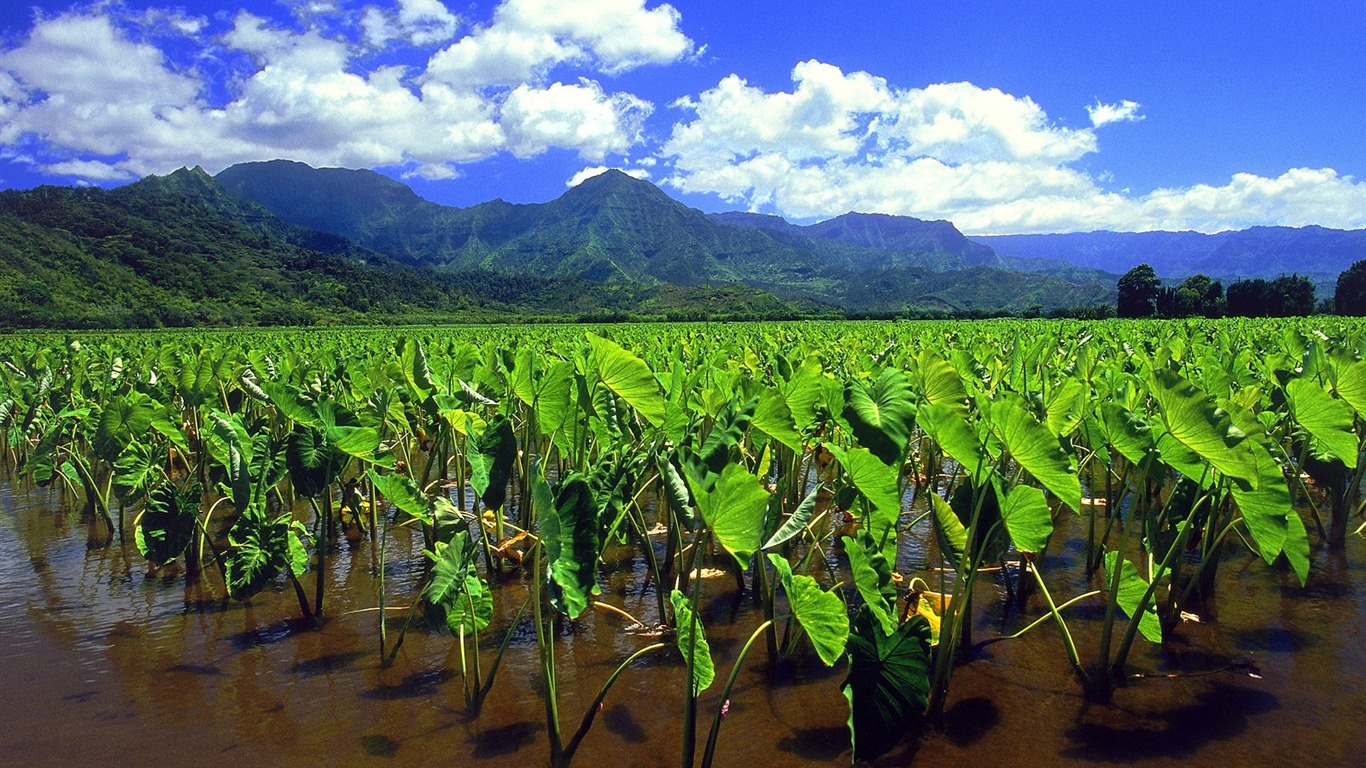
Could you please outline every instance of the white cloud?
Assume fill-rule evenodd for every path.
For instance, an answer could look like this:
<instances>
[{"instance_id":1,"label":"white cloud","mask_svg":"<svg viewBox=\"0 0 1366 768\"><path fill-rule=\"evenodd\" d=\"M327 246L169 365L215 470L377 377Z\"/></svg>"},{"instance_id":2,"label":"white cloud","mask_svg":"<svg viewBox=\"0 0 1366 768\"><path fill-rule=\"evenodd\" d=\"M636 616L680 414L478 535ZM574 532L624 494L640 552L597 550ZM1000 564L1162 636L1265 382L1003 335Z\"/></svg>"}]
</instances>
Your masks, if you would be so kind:
<instances>
[{"instance_id":1,"label":"white cloud","mask_svg":"<svg viewBox=\"0 0 1366 768\"><path fill-rule=\"evenodd\" d=\"M1124 100L1114 104L1103 104L1098 101L1094 104L1086 108L1093 126L1097 128L1107 124L1118 122L1133 122L1143 120L1145 116L1138 113L1142 106L1133 100Z\"/></svg>"},{"instance_id":2,"label":"white cloud","mask_svg":"<svg viewBox=\"0 0 1366 768\"><path fill-rule=\"evenodd\" d=\"M319 165L396 168L428 179L458 176L457 166L506 152L525 157L556 147L576 151L592 163L633 148L652 105L632 94L606 91L591 75L677 58L693 44L677 30L678 15L669 5L647 10L640 0L556 3L553 7L511 0L498 7L493 20L431 55L426 67L366 65L368 45L428 47L452 40L461 21L438 0L401 0L356 10L362 28L337 33L334 22L346 14L331 2L294 3L295 20L270 20L243 10L232 18L196 19L177 12L130 12L115 3L53 17L37 16L28 37L0 50L0 146L26 144L60 172L100 180L171 171L189 163L215 171L236 162L283 157ZM150 42L157 34L183 34L200 31L196 50L187 52L182 41L163 50ZM564 64L578 72L577 82L549 82L548 71ZM611 24L601 14L615 12Z\"/></svg>"},{"instance_id":3,"label":"white cloud","mask_svg":"<svg viewBox=\"0 0 1366 768\"><path fill-rule=\"evenodd\" d=\"M1111 121L1141 119L1136 102L1093 106L1091 129L1059 126L1031 99L961 82L901 90L866 72L845 73L830 65L810 60L794 67L791 92L764 92L732 74L699 96L680 99L672 105L693 114L675 125L660 154L673 168L663 183L683 192L710 194L749 210L779 213L799 221L827 218L852 210L950 220L970 233L1046 232L1097 229L1195 229L1209 231L1262 224L1366 227L1366 185L1327 169L1294 169L1275 179L1239 174L1226 186L1163 190L1140 196L1104 190L1097 179L1078 167L1080 160L1099 150L1094 127Z\"/></svg>"},{"instance_id":4,"label":"white cloud","mask_svg":"<svg viewBox=\"0 0 1366 768\"><path fill-rule=\"evenodd\" d=\"M574 146L586 159L601 160L607 153L624 153L636 140L640 127L650 110L648 103L626 94L606 95L595 83L584 81L575 85L556 83L542 89L523 84L514 89L503 104L501 124L507 136L509 150L521 157L537 155L552 146Z\"/></svg>"},{"instance_id":5,"label":"white cloud","mask_svg":"<svg viewBox=\"0 0 1366 768\"><path fill-rule=\"evenodd\" d=\"M676 61L692 53L694 44L677 28L681 16L671 5L663 4L647 10L644 0L507 0L496 12L495 24L534 34L544 34L573 41L596 57L606 73L617 73L648 64L664 64Z\"/></svg>"},{"instance_id":6,"label":"white cloud","mask_svg":"<svg viewBox=\"0 0 1366 768\"><path fill-rule=\"evenodd\" d=\"M643 0L507 0L496 9L493 20L434 56L424 77L458 87L474 85L511 85L542 80L557 66L569 63L591 66L608 74L616 74L648 64L668 64L685 58L694 52L693 42L678 29L679 13L668 4L646 10Z\"/></svg>"},{"instance_id":7,"label":"white cloud","mask_svg":"<svg viewBox=\"0 0 1366 768\"><path fill-rule=\"evenodd\" d=\"M439 0L398 0L398 11L389 11L378 6L367 6L363 12L361 22L367 43L380 49L397 38L416 46L428 46L446 42L454 38L460 24L460 18L449 11L445 4Z\"/></svg>"},{"instance_id":8,"label":"white cloud","mask_svg":"<svg viewBox=\"0 0 1366 768\"><path fill-rule=\"evenodd\" d=\"M651 178L649 171L642 168L624 168L603 166L586 167L575 174L566 182L566 187L576 187L584 181L602 174L610 170L620 171L634 178L643 180Z\"/></svg>"}]
</instances>

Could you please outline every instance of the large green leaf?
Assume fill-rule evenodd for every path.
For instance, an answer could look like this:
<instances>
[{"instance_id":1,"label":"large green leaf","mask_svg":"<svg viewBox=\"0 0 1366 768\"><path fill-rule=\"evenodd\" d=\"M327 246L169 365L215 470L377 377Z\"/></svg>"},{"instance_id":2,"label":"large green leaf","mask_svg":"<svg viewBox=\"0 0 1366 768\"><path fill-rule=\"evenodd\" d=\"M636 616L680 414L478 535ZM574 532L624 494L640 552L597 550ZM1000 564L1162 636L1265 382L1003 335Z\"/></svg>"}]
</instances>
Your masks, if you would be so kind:
<instances>
[{"instance_id":1,"label":"large green leaf","mask_svg":"<svg viewBox=\"0 0 1366 768\"><path fill-rule=\"evenodd\" d=\"M321 430L296 423L295 430L291 433L286 444L285 459L295 493L304 497L316 497L324 493L330 484L337 481L349 457L329 443Z\"/></svg>"},{"instance_id":2,"label":"large green leaf","mask_svg":"<svg viewBox=\"0 0 1366 768\"><path fill-rule=\"evenodd\" d=\"M1131 412L1118 403L1106 402L1100 406L1098 425L1106 441L1130 462L1136 465L1140 463L1156 450L1150 426L1138 415Z\"/></svg>"},{"instance_id":3,"label":"large green leaf","mask_svg":"<svg viewBox=\"0 0 1366 768\"><path fill-rule=\"evenodd\" d=\"M1032 486L1018 485L1006 492L1001 505L1001 513L1007 530L1017 550L1023 552L1036 553L1041 552L1046 545L1053 530L1053 523L1050 510L1043 491Z\"/></svg>"},{"instance_id":4,"label":"large green leaf","mask_svg":"<svg viewBox=\"0 0 1366 768\"><path fill-rule=\"evenodd\" d=\"M848 475L851 483L867 501L869 513L863 516L862 524L889 563L896 563L898 538L895 528L901 513L901 507L897 468L888 466L866 449L855 448L844 451L835 448L835 454Z\"/></svg>"},{"instance_id":5,"label":"large green leaf","mask_svg":"<svg viewBox=\"0 0 1366 768\"><path fill-rule=\"evenodd\" d=\"M254 445L243 424L239 414L226 415L215 411L210 414L213 425L211 433L219 444L223 454L218 458L226 469L233 499L233 503L238 512L245 512L253 500L252 481L250 470L254 456Z\"/></svg>"},{"instance_id":6,"label":"large green leaf","mask_svg":"<svg viewBox=\"0 0 1366 768\"><path fill-rule=\"evenodd\" d=\"M960 375L953 365L929 349L924 349L918 357L915 374L919 392L926 402L933 405L942 405L961 412L967 409L967 395Z\"/></svg>"},{"instance_id":7,"label":"large green leaf","mask_svg":"<svg viewBox=\"0 0 1366 768\"><path fill-rule=\"evenodd\" d=\"M466 530L455 533L449 543L436 542L435 551L426 553L433 563L431 580L422 594L424 616L433 627L445 627L458 636L462 628L467 634L477 632L487 627L492 617L491 592L474 572L475 548ZM472 602L474 610L469 610Z\"/></svg>"},{"instance_id":8,"label":"large green leaf","mask_svg":"<svg viewBox=\"0 0 1366 768\"><path fill-rule=\"evenodd\" d=\"M163 485L150 493L138 521L135 538L140 553L155 566L161 567L176 559L188 547L197 524L198 496L180 494L171 485Z\"/></svg>"},{"instance_id":9,"label":"large green leaf","mask_svg":"<svg viewBox=\"0 0 1366 768\"><path fill-rule=\"evenodd\" d=\"M891 579L891 567L871 540L863 531L856 537L845 536L841 539L850 564L850 570L857 590L867 608L887 633L891 633L897 625L896 610L896 591Z\"/></svg>"},{"instance_id":10,"label":"large green leaf","mask_svg":"<svg viewBox=\"0 0 1366 768\"><path fill-rule=\"evenodd\" d=\"M819 487L808 495L774 533L762 546L762 549L769 549L779 546L804 531L815 513L819 492Z\"/></svg>"},{"instance_id":11,"label":"large green leaf","mask_svg":"<svg viewBox=\"0 0 1366 768\"><path fill-rule=\"evenodd\" d=\"M552 606L572 619L576 618L586 609L599 589L596 582L597 561L601 550L600 531L597 516L597 507L588 482L581 474L573 473L563 480L554 494L553 503L538 509L543 543L546 549L550 599ZM533 483L546 483L537 472L533 476ZM546 493L537 490L537 499L544 500Z\"/></svg>"},{"instance_id":12,"label":"large green leaf","mask_svg":"<svg viewBox=\"0 0 1366 768\"><path fill-rule=\"evenodd\" d=\"M795 429L793 416L787 403L777 391L766 388L761 391L758 403L751 421L752 427L762 432L780 443L799 456L803 451L803 441L801 435Z\"/></svg>"},{"instance_id":13,"label":"large green leaf","mask_svg":"<svg viewBox=\"0 0 1366 768\"><path fill-rule=\"evenodd\" d=\"M380 440L377 430L371 427L362 426L354 413L330 399L323 399L317 405L317 413L322 424L324 434L329 444L339 451L348 455L363 458L371 458L379 446Z\"/></svg>"},{"instance_id":14,"label":"large green leaf","mask_svg":"<svg viewBox=\"0 0 1366 768\"><path fill-rule=\"evenodd\" d=\"M1335 389L1339 396L1350 405L1359 416L1366 419L1366 361L1357 361L1339 370Z\"/></svg>"},{"instance_id":15,"label":"large green leaf","mask_svg":"<svg viewBox=\"0 0 1366 768\"><path fill-rule=\"evenodd\" d=\"M1282 551L1286 551L1293 521L1300 522L1294 509L1287 480L1271 453L1271 442L1252 413L1234 403L1227 403L1226 407L1234 423L1250 436L1248 441L1259 476L1257 484L1233 479L1230 491L1247 528L1264 560L1269 564L1273 563ZM1306 551L1305 565L1307 569L1307 539L1303 544ZM1298 528L1303 536L1302 522Z\"/></svg>"},{"instance_id":16,"label":"large green leaf","mask_svg":"<svg viewBox=\"0 0 1366 768\"><path fill-rule=\"evenodd\" d=\"M1349 469L1354 469L1357 463L1358 443L1356 434L1352 431L1354 415L1348 404L1331 396L1312 380L1297 378L1289 381L1285 387L1295 420L1314 438L1321 443Z\"/></svg>"},{"instance_id":17,"label":"large green leaf","mask_svg":"<svg viewBox=\"0 0 1366 768\"><path fill-rule=\"evenodd\" d=\"M871 385L857 380L849 383L845 389L845 406L843 413L859 443L885 464L898 465L903 457L913 425L915 415L910 384L905 374L897 369L888 368L884 370Z\"/></svg>"},{"instance_id":18,"label":"large green leaf","mask_svg":"<svg viewBox=\"0 0 1366 768\"><path fill-rule=\"evenodd\" d=\"M291 520L287 514L269 521L262 505L250 504L240 515L229 532L228 539L230 546L225 557L224 577L229 596L237 600L245 600L269 587L289 566L291 559L290 544Z\"/></svg>"},{"instance_id":19,"label":"large green leaf","mask_svg":"<svg viewBox=\"0 0 1366 768\"><path fill-rule=\"evenodd\" d=\"M654 426L662 426L665 420L665 400L658 381L645 362L610 340L588 333L588 340L593 349L597 375L600 381L629 404Z\"/></svg>"},{"instance_id":20,"label":"large green leaf","mask_svg":"<svg viewBox=\"0 0 1366 768\"><path fill-rule=\"evenodd\" d=\"M428 524L433 522L432 502L409 476L394 473L380 474L370 467L366 473L379 493L398 509Z\"/></svg>"},{"instance_id":21,"label":"large green leaf","mask_svg":"<svg viewBox=\"0 0 1366 768\"><path fill-rule=\"evenodd\" d=\"M1003 397L992 403L990 410L990 423L993 430L1008 450L1012 458L1065 504L1076 512L1081 510L1081 491L1079 478L1070 457L1061 447L1057 438L1014 397Z\"/></svg>"},{"instance_id":22,"label":"large green leaf","mask_svg":"<svg viewBox=\"0 0 1366 768\"><path fill-rule=\"evenodd\" d=\"M146 396L136 391L123 396L116 397L103 406L92 445L97 455L109 462L115 462L125 447L135 439L142 437L151 426L155 413L152 401Z\"/></svg>"},{"instance_id":23,"label":"large green leaf","mask_svg":"<svg viewBox=\"0 0 1366 768\"><path fill-rule=\"evenodd\" d=\"M678 590L672 590L670 597L674 612L676 631L676 644L685 661L691 663L692 668L691 685L691 693L695 696L708 688L715 679L715 670L705 632L700 617L695 615L694 609L687 597Z\"/></svg>"},{"instance_id":24,"label":"large green leaf","mask_svg":"<svg viewBox=\"0 0 1366 768\"><path fill-rule=\"evenodd\" d=\"M1150 584L1140 576L1136 567L1128 559L1122 559L1117 551L1111 550L1106 553L1104 560L1106 585L1111 583L1117 560L1120 564L1120 580L1118 593L1116 598L1118 606L1132 619L1135 615L1139 615L1139 630L1150 642L1162 643L1162 632L1154 601L1150 599L1139 614L1139 605Z\"/></svg>"},{"instance_id":25,"label":"large green leaf","mask_svg":"<svg viewBox=\"0 0 1366 768\"><path fill-rule=\"evenodd\" d=\"M316 406L312 399L296 388L282 382L264 382L259 386L275 405L280 414L299 424L321 429L323 425L317 413Z\"/></svg>"},{"instance_id":26,"label":"large green leaf","mask_svg":"<svg viewBox=\"0 0 1366 768\"><path fill-rule=\"evenodd\" d=\"M1199 456L1224 475L1256 485L1258 475L1255 461L1247 447L1242 445L1247 435L1232 423L1227 413L1217 407L1212 400L1192 384L1174 372L1164 368L1154 369L1150 384L1150 392L1159 404L1167 432L1176 440Z\"/></svg>"},{"instance_id":27,"label":"large green leaf","mask_svg":"<svg viewBox=\"0 0 1366 768\"><path fill-rule=\"evenodd\" d=\"M742 569L748 569L752 555L761 547L765 514L771 494L763 487L758 479L739 464L727 464L710 488L710 478L690 470L687 473L687 481L702 517L711 529L718 542L733 556Z\"/></svg>"},{"instance_id":28,"label":"large green leaf","mask_svg":"<svg viewBox=\"0 0 1366 768\"><path fill-rule=\"evenodd\" d=\"M935 493L929 493L933 514L932 518L934 530L942 553L953 569L957 571L963 558L968 553L968 543L967 532L964 525L948 502Z\"/></svg>"},{"instance_id":29,"label":"large green leaf","mask_svg":"<svg viewBox=\"0 0 1366 768\"><path fill-rule=\"evenodd\" d=\"M419 341L404 337L397 342L396 349L401 372L410 390L418 401L425 401L436 390L422 345Z\"/></svg>"},{"instance_id":30,"label":"large green leaf","mask_svg":"<svg viewBox=\"0 0 1366 768\"><path fill-rule=\"evenodd\" d=\"M822 398L821 382L825 374L819 361L813 357L808 357L798 366L793 369L792 374L783 389L784 396L797 428L801 430L807 430L817 418L819 404Z\"/></svg>"},{"instance_id":31,"label":"large green leaf","mask_svg":"<svg viewBox=\"0 0 1366 768\"><path fill-rule=\"evenodd\" d=\"M767 556L777 571L784 589L788 596L789 606L793 615L805 630L823 663L827 666L832 666L844 652L849 633L849 620L845 604L835 592L823 590L812 576L793 573L787 560L776 553Z\"/></svg>"},{"instance_id":32,"label":"large green leaf","mask_svg":"<svg viewBox=\"0 0 1366 768\"><path fill-rule=\"evenodd\" d=\"M1302 586L1306 584L1308 572L1310 567L1310 552L1307 532L1303 522L1298 513L1292 510L1287 516L1287 533L1283 549L1286 558Z\"/></svg>"},{"instance_id":33,"label":"large green leaf","mask_svg":"<svg viewBox=\"0 0 1366 768\"><path fill-rule=\"evenodd\" d=\"M978 486L983 483L991 464L976 431L967 420L963 411L945 403L921 405L917 414L918 423L924 431L940 448L944 453L958 463Z\"/></svg>"},{"instance_id":34,"label":"large green leaf","mask_svg":"<svg viewBox=\"0 0 1366 768\"><path fill-rule=\"evenodd\" d=\"M855 761L870 760L884 753L901 739L912 721L923 714L928 701L931 631L928 621L922 616L913 616L892 633L885 633L879 623L866 611L860 611L853 624L848 640L849 672L841 688L850 706L849 724Z\"/></svg>"},{"instance_id":35,"label":"large green leaf","mask_svg":"<svg viewBox=\"0 0 1366 768\"><path fill-rule=\"evenodd\" d=\"M114 466L113 486L120 499L131 501L139 497L164 474L161 465L165 457L153 446L135 439L128 444Z\"/></svg>"},{"instance_id":36,"label":"large green leaf","mask_svg":"<svg viewBox=\"0 0 1366 768\"><path fill-rule=\"evenodd\" d=\"M486 427L471 440L467 456L471 469L470 483L486 508L495 510L502 507L505 502L508 484L517 456L517 442L511 421L506 416L499 414L489 421Z\"/></svg>"}]
</instances>

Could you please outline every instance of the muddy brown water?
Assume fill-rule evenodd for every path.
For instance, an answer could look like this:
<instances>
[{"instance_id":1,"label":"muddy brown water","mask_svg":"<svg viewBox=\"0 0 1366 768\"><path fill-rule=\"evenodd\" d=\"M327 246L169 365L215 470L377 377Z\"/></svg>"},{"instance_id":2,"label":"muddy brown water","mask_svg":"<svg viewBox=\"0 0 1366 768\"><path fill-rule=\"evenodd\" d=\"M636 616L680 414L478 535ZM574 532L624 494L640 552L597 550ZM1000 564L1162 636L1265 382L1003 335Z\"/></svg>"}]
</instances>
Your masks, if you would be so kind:
<instances>
[{"instance_id":1,"label":"muddy brown water","mask_svg":"<svg viewBox=\"0 0 1366 768\"><path fill-rule=\"evenodd\" d=\"M214 573L193 585L177 570L150 575L133 545L105 544L103 533L54 490L18 487L0 476L0 766L153 765L545 765L548 753L533 628L522 621L484 709L475 717L465 710L455 641L421 628L410 633L393 667L381 669L375 611L377 554L371 545L334 551L327 572L327 621L320 631L300 626L293 594L280 588L243 603L226 601ZM945 728L911 733L876 765L955 765L983 764L1185 766L1191 765L1346 766L1366 763L1366 543L1355 537L1344 554L1316 549L1308 587L1300 588L1290 575L1232 549L1221 564L1217 589L1199 624L1186 624L1164 650L1139 642L1130 665L1140 672L1197 672L1248 659L1261 671L1260 680L1235 672L1133 682L1107 705L1087 704L1070 672L1057 631L1046 624L1022 639L983 646L954 674ZM836 766L849 762L842 665L826 670L809 654L771 674L760 643L742 669L719 740L716 766ZM628 670L613 689L574 762L584 766L673 766L679 763L684 668L675 653L655 652ZM598 688L621 660L653 640L625 632L625 620L595 612L563 627L557 640L563 728L570 735ZM725 674L761 616L726 577L706 581L702 615L718 665L718 683L703 696L699 719L699 756ZM648 622L656 617L656 599L639 558L610 557L601 581L605 599ZM1077 569L1085 536L1077 526L1059 530L1044 568L1055 596L1062 599L1088 589ZM419 541L397 534L390 540L386 568L390 604L406 605L423 578ZM976 597L975 640L1021 627L1020 616L1003 608L1000 584L987 580ZM482 637L486 660L510 626L529 586L515 575L496 586L494 624ZM1093 655L1100 605L1093 601L1067 611L1084 658ZM902 548L902 567L922 568L929 558L924 531L913 531Z\"/></svg>"}]
</instances>

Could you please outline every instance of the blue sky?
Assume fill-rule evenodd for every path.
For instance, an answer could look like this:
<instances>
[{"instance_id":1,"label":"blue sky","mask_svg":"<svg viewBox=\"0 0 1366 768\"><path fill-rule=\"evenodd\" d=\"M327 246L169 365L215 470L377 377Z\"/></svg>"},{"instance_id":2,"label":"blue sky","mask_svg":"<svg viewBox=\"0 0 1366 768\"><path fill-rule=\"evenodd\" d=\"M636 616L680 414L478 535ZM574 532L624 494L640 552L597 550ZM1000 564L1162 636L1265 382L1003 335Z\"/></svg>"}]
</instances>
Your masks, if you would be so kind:
<instances>
[{"instance_id":1,"label":"blue sky","mask_svg":"<svg viewBox=\"0 0 1366 768\"><path fill-rule=\"evenodd\" d=\"M1181 229L1213 231L1257 225L1366 227L1366 52L1366 5L1360 2L1277 3L870 1L511 0L463 3L434 0L256 0L172 5L153 2L21 3L0 6L0 187L24 188L43 183L113 185L199 163L212 173L237 162L285 157L318 166L370 167L403 181L434 201L463 206L497 197L516 202L545 202L596 168L619 167L704 210L755 210L806 223L852 210L949 219L968 233Z\"/></svg>"}]
</instances>

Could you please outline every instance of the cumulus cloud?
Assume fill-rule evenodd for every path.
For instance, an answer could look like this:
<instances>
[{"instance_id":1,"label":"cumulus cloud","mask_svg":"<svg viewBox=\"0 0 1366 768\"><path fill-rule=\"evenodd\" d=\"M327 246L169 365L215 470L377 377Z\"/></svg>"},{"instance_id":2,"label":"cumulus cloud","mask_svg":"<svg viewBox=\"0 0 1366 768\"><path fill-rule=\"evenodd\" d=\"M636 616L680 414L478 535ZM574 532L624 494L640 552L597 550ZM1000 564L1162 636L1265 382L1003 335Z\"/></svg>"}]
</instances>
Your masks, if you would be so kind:
<instances>
[{"instance_id":1,"label":"cumulus cloud","mask_svg":"<svg viewBox=\"0 0 1366 768\"><path fill-rule=\"evenodd\" d=\"M1131 100L1124 100L1118 103L1110 104L1104 104L1098 101L1094 104L1086 108L1093 126L1097 128L1107 124L1118 122L1133 122L1143 120L1144 116L1139 113L1141 105Z\"/></svg>"},{"instance_id":2,"label":"cumulus cloud","mask_svg":"<svg viewBox=\"0 0 1366 768\"><path fill-rule=\"evenodd\" d=\"M361 24L367 44L380 49L395 40L404 40L416 46L428 46L449 41L455 36L460 24L460 18L449 11L445 4L439 0L399 0L397 10L393 11L377 6L367 6L362 13Z\"/></svg>"},{"instance_id":3,"label":"cumulus cloud","mask_svg":"<svg viewBox=\"0 0 1366 768\"><path fill-rule=\"evenodd\" d=\"M332 2L294 3L294 19L270 20L244 10L231 18L202 19L171 11L128 11L121 5L104 3L52 17L36 16L30 35L0 52L0 145L37 147L35 163L59 174L102 181L168 171L197 163L213 171L235 162L284 157L319 165L390 168L432 179L456 177L459 165L506 152L524 158L556 147L576 151L592 163L631 150L653 105L633 94L609 91L593 78L689 56L694 44L678 30L679 15L670 5L646 9L644 0L505 0L489 22L457 38L462 21L438 0L401 0L368 5L356 12L360 24L339 33L335 21L347 13ZM420 51L419 65L366 64L376 49ZM181 35L181 42L160 47L154 40L169 33ZM183 36L197 36L196 49L187 52Z\"/></svg>"},{"instance_id":4,"label":"cumulus cloud","mask_svg":"<svg viewBox=\"0 0 1366 768\"><path fill-rule=\"evenodd\" d=\"M482 26L432 58L424 78L455 86L486 85L508 85L545 78L556 66L567 64L587 65L611 75L649 64L668 64L692 55L695 45L678 29L679 13L667 3L647 10L643 0L508 0L498 7L491 23Z\"/></svg>"},{"instance_id":5,"label":"cumulus cloud","mask_svg":"<svg viewBox=\"0 0 1366 768\"><path fill-rule=\"evenodd\" d=\"M1294 169L1275 179L1239 174L1227 185L1160 190L1139 197L1108 191L1079 165L1098 149L1095 128L1108 122L1141 119L1136 102L1093 106L1091 128L1059 126L1033 99L961 82L902 89L866 72L846 73L828 64L810 60L794 67L792 91L766 92L733 74L698 96L680 99L672 105L692 115L674 126L660 153L673 166L663 183L683 192L711 194L748 210L778 213L800 221L826 218L853 210L949 220L971 233L1051 232L1096 229L1195 229L1211 231L1255 224L1366 226L1366 186L1329 170Z\"/></svg>"}]
</instances>

